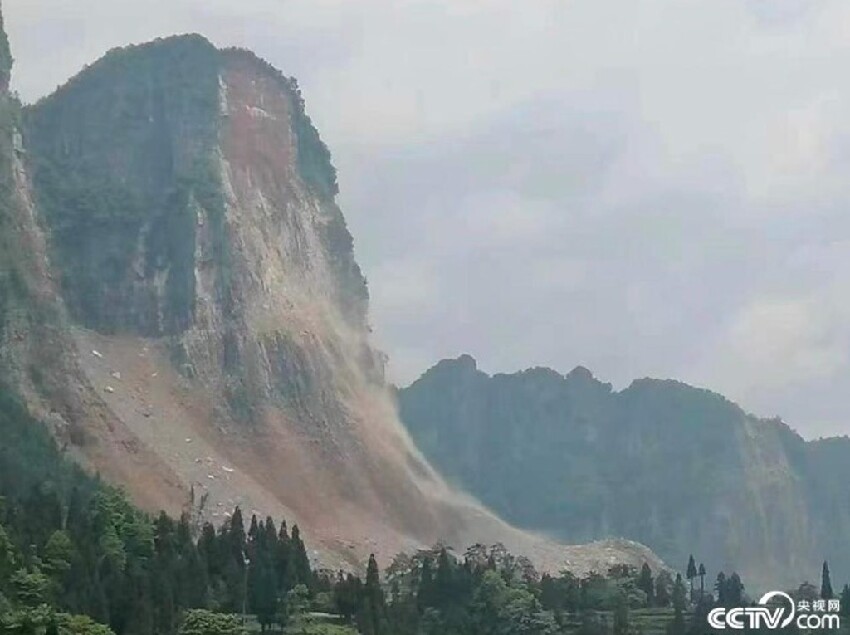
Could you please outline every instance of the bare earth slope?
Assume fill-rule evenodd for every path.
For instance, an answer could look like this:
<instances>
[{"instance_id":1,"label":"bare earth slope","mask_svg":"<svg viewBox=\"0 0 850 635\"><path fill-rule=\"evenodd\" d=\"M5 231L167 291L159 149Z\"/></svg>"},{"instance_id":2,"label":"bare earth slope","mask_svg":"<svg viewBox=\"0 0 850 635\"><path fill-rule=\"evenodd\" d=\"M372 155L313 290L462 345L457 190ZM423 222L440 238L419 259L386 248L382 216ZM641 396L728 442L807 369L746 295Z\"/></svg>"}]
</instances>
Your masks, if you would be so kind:
<instances>
[{"instance_id":1,"label":"bare earth slope","mask_svg":"<svg viewBox=\"0 0 850 635\"><path fill-rule=\"evenodd\" d=\"M31 241L28 283L49 309L47 318L30 320L31 298L25 295L15 300L25 315L2 341L2 371L78 457L124 487L144 506L179 512L194 491L196 501L206 494L205 517L221 523L232 505L298 522L313 541L314 555L330 566L359 562L372 551L385 561L399 551L442 541L461 549L476 542L501 543L548 569L601 570L616 562L660 564L651 552L637 543L614 541L569 548L508 526L475 502L448 488L410 443L383 377L383 359L368 343L367 287L353 256L353 243L335 199L336 183L328 152L306 115L296 84L247 51L219 51L196 35L114 51L24 114L24 151L15 153L18 236Z\"/></svg>"}]
</instances>

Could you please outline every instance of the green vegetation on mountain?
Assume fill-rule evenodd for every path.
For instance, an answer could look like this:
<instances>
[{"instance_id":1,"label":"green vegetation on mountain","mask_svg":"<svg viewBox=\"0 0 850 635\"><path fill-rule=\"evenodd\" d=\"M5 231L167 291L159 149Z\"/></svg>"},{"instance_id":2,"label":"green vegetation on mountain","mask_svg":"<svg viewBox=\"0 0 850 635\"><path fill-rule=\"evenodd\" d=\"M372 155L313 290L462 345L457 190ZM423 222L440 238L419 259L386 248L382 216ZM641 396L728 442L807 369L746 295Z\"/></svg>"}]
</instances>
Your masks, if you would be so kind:
<instances>
[{"instance_id":1,"label":"green vegetation on mountain","mask_svg":"<svg viewBox=\"0 0 850 635\"><path fill-rule=\"evenodd\" d=\"M26 136L38 204L49 224L68 305L75 317L88 326L108 332L133 327L149 334L177 331L189 324L193 311L195 230L198 206L223 230L224 203L213 157L217 134L219 52L201 36L185 36L112 51L50 96L26 111ZM164 275L165 289L155 303L149 298L160 291L140 282Z\"/></svg>"},{"instance_id":2,"label":"green vegetation on mountain","mask_svg":"<svg viewBox=\"0 0 850 635\"><path fill-rule=\"evenodd\" d=\"M297 526L289 533L284 524L278 532L271 518L258 524L255 517L246 533L238 508L229 523L217 530L206 524L198 532L185 515L177 522L163 514L155 519L134 508L121 493L88 476L61 455L45 426L33 419L9 392L0 389L0 535L0 624L2 633L46 633L55 625L61 632L72 624L93 635L110 631L87 621L70 615L84 615L120 634L175 633L186 608L199 608L228 613L240 613L249 608L263 624L279 621L280 597L303 584L310 599L331 588L312 571Z\"/></svg>"},{"instance_id":3,"label":"green vegetation on mountain","mask_svg":"<svg viewBox=\"0 0 850 635\"><path fill-rule=\"evenodd\" d=\"M12 309L17 307L21 298L26 294L25 283L19 269L19 253L12 230L14 226L15 187L12 163L14 150L13 139L20 116L20 107L7 91L10 70L12 62L7 38L2 26L2 14L0 14L0 341L2 341Z\"/></svg>"},{"instance_id":4,"label":"green vegetation on mountain","mask_svg":"<svg viewBox=\"0 0 850 635\"><path fill-rule=\"evenodd\" d=\"M339 188L329 152L307 114L298 83L248 51L237 49L219 50L198 34L164 38L147 44L114 49L48 97L25 109L24 130L36 201L48 227L56 268L60 270L64 298L74 320L103 333L135 331L147 335L177 334L189 328L194 316L196 293L196 269L215 265L218 299L229 312L233 309L231 270L220 159L220 136L227 123L221 74L228 60L246 58L275 81L289 101L299 174L306 187L327 204L335 219L324 224L331 253L350 254L351 237L333 200ZM210 262L196 262L200 231L209 232L213 245L206 247ZM341 256L339 265L348 267L346 259Z\"/></svg>"},{"instance_id":5,"label":"green vegetation on mountain","mask_svg":"<svg viewBox=\"0 0 850 635\"><path fill-rule=\"evenodd\" d=\"M17 305L26 292L25 285L18 267L15 263L17 249L15 249L12 232L14 196L14 184L11 165L13 120L9 97L0 96L0 341L4 338L6 329L11 317L11 312Z\"/></svg>"},{"instance_id":6,"label":"green vegetation on mountain","mask_svg":"<svg viewBox=\"0 0 850 635\"><path fill-rule=\"evenodd\" d=\"M616 565L603 574L593 572L581 579L565 571L558 576L538 575L528 560L512 556L501 546L474 545L458 558L443 547L398 556L382 577L374 557L369 562L363 579L351 574L319 572L312 568L298 528L252 517L246 530L239 508L218 530L208 523L198 529L186 514L176 521L163 513L154 519L132 507L121 493L84 474L62 456L48 433L6 390L0 391L0 433L4 441L0 457L0 632L12 635L171 635L241 635L256 630L292 635L607 635L696 635L705 631L705 616L712 606L737 607L751 602L740 576L720 573L713 588L705 588L705 566L689 566L690 592L679 574L674 581L669 571ZM829 568L824 562L821 590L804 584L793 594L795 599L832 598ZM850 587L845 585L841 599L850 607ZM692 584L700 576L699 590Z\"/></svg>"},{"instance_id":7,"label":"green vegetation on mountain","mask_svg":"<svg viewBox=\"0 0 850 635\"><path fill-rule=\"evenodd\" d=\"M540 577L526 559L513 557L501 547L474 546L458 559L442 547L410 556L400 555L383 577L374 558L369 560L364 578L313 571L298 526L277 528L273 520L252 518L246 530L239 508L218 530L208 523L198 529L186 515L175 521L163 513L154 519L134 508L121 493L84 474L58 451L51 436L6 390L0 391L0 434L4 440L0 455L0 632L18 635L78 634L91 635L125 634L242 635L244 614L249 629L273 630L282 627L285 634L343 635L356 632L365 635L550 635L575 632L581 625L596 624L598 633L607 633L607 625L629 620L628 614L662 629L672 618L670 603L685 592L683 583L674 584L668 573L619 567L581 579L569 574Z\"/></svg>"},{"instance_id":8,"label":"green vegetation on mountain","mask_svg":"<svg viewBox=\"0 0 850 635\"><path fill-rule=\"evenodd\" d=\"M22 229L23 219L29 217L30 211L20 191L21 163L24 155L21 138L22 117L20 104L16 97L9 93L5 84L11 64L5 34L0 27L0 68L4 74L0 80L0 373L9 372L19 360L13 360L11 349L19 345L22 332L44 334L44 327L57 323L58 309L38 290L39 255L32 250L33 236ZM0 382L10 378L0 376Z\"/></svg>"},{"instance_id":9,"label":"green vegetation on mountain","mask_svg":"<svg viewBox=\"0 0 850 635\"><path fill-rule=\"evenodd\" d=\"M719 395L672 381L639 380L619 393L580 367L565 376L540 368L511 375L489 376L479 371L471 357L441 362L399 395L402 418L424 455L448 477L517 525L543 530L573 542L620 535L647 544L668 562L683 562L694 548L710 562L732 564L757 584L789 584L801 576L815 579L825 555L841 575L850 574L850 558L844 546L850 537L850 503L845 488L850 462L850 439L837 439L807 443L779 420L758 420Z\"/></svg>"},{"instance_id":10,"label":"green vegetation on mountain","mask_svg":"<svg viewBox=\"0 0 850 635\"><path fill-rule=\"evenodd\" d=\"M5 31L3 20L2 11L0 11L0 92L5 92L8 88L13 61L7 35Z\"/></svg>"}]
</instances>

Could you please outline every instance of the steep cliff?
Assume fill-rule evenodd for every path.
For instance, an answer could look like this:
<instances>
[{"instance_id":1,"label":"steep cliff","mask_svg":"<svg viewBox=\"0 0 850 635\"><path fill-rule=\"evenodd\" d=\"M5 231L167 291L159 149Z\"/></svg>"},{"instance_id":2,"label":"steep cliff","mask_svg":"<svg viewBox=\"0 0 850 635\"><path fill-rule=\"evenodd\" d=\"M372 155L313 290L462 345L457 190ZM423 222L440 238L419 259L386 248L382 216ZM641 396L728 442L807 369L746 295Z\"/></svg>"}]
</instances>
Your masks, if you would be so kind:
<instances>
[{"instance_id":1,"label":"steep cliff","mask_svg":"<svg viewBox=\"0 0 850 635\"><path fill-rule=\"evenodd\" d=\"M127 482L135 479L148 485L138 491L138 501L149 507L167 506L183 497L174 474L150 449L139 445L136 436L115 415L88 381L78 361L77 349L63 300L56 286L48 241L36 206L28 166L29 157L24 144L21 105L7 92L12 63L0 14L0 203L0 390L17 394L29 407L33 416L42 421L65 446L68 453L116 482Z\"/></svg>"},{"instance_id":2,"label":"steep cliff","mask_svg":"<svg viewBox=\"0 0 850 635\"><path fill-rule=\"evenodd\" d=\"M383 377L382 358L368 343L368 289L353 256L353 242L335 201L336 179L328 151L308 118L296 83L246 50L218 50L200 36L184 36L112 51L50 96L26 110L15 130L24 132L20 152L7 151L17 176L8 184L16 221L8 243L23 252L0 267L13 288L19 273L25 282L0 312L12 324L0 347L1 373L77 458L125 487L142 505L177 512L192 496L206 518L221 522L232 505L298 522L315 541L316 556L332 566L376 552L385 560L400 550L444 540L456 546L499 541L549 567L604 568L612 561L658 561L643 546L622 542L568 548L514 529L446 486L409 442Z\"/></svg>"},{"instance_id":3,"label":"steep cliff","mask_svg":"<svg viewBox=\"0 0 850 635\"><path fill-rule=\"evenodd\" d=\"M850 462L850 438L807 443L782 422L755 418L721 396L672 381L641 379L619 393L580 367L565 376L548 369L534 369L510 375L488 375L478 370L471 356L440 362L400 395L402 417L422 452L449 480L468 489L509 521L554 533L564 540L591 540L616 535L646 543L671 564L682 566L691 552L715 570L736 568L755 588L817 579L820 563L827 557L838 576L850 574L850 561L843 547L850 533L850 497L845 486Z\"/></svg>"}]
</instances>

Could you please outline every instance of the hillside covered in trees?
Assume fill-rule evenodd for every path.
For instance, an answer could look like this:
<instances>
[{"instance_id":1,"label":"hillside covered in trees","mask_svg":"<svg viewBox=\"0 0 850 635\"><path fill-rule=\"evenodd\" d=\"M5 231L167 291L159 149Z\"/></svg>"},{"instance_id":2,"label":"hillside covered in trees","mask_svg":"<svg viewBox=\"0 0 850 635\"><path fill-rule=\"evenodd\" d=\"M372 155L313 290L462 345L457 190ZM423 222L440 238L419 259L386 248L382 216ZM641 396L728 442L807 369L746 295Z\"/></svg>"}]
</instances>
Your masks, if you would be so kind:
<instances>
[{"instance_id":1,"label":"hillside covered in trees","mask_svg":"<svg viewBox=\"0 0 850 635\"><path fill-rule=\"evenodd\" d=\"M575 542L619 535L648 545L668 563L682 562L694 550L719 569L734 568L763 590L815 578L825 557L839 574L850 576L850 496L846 486L850 472L850 439L838 438L807 442L781 421L756 419L722 396L677 382L641 379L619 393L580 367L565 376L550 369L537 368L513 374L486 375L469 355L441 362L399 394L403 422L427 458L456 484L466 488L509 521Z\"/></svg>"},{"instance_id":2,"label":"hillside covered in trees","mask_svg":"<svg viewBox=\"0 0 850 635\"><path fill-rule=\"evenodd\" d=\"M190 509L177 521L163 513L153 518L130 505L122 493L82 473L62 456L49 435L6 391L0 392L0 502L0 632L18 635L171 635L239 635L252 630L308 635L359 633L366 635L623 635L634 633L680 635L704 632L704 616L712 606L745 606L751 601L738 574L719 574L715 583L705 580L705 566L688 563L686 584L680 575L620 565L579 578L566 572L557 576L539 575L527 559L514 557L501 546L474 545L459 555L444 546L398 556L382 575L373 557L365 568L365 575L317 570L310 562L299 529L270 519L246 521L238 508L218 530L208 523L198 525ZM823 588L800 587L794 597L834 597L826 566ZM850 590L845 586L841 599L850 608Z\"/></svg>"}]
</instances>

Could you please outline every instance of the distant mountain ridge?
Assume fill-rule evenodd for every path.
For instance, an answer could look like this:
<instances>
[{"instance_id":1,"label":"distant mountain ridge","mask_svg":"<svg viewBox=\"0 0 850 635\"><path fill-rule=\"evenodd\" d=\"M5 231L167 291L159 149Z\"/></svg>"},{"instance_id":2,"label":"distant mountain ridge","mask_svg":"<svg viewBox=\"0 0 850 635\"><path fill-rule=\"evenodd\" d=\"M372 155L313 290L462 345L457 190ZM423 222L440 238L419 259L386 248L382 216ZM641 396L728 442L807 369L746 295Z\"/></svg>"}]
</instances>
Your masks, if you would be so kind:
<instances>
[{"instance_id":1,"label":"distant mountain ridge","mask_svg":"<svg viewBox=\"0 0 850 635\"><path fill-rule=\"evenodd\" d=\"M850 439L844 437L807 442L782 421L756 418L722 396L670 380L639 379L619 393L581 367L565 375L543 368L490 376L479 370L473 357L441 361L410 386L398 392L402 419L422 452L451 482L466 488L510 522L572 541L618 536L643 542L674 566L682 566L690 552L716 569L736 569L753 584L769 586L817 579L820 563L827 557L837 576L850 576L850 478Z\"/></svg>"}]
</instances>

